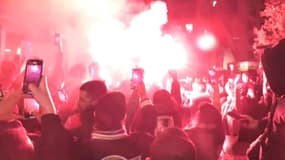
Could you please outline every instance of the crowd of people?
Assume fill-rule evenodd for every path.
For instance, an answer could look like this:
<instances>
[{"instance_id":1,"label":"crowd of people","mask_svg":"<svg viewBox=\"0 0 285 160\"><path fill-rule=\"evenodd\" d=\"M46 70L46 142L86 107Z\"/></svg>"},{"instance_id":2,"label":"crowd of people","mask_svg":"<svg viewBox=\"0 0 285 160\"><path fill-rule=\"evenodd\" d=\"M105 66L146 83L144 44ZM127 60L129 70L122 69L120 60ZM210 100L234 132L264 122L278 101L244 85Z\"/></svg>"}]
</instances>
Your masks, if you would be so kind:
<instances>
[{"instance_id":1,"label":"crowd of people","mask_svg":"<svg viewBox=\"0 0 285 160\"><path fill-rule=\"evenodd\" d=\"M94 79L81 84L79 81L71 91L73 96L60 97L58 93L65 94L54 87L54 79L43 75L39 85L29 84L32 95L23 94L18 78L14 78L15 83L11 81L10 71L20 73L20 68L6 68L1 65L1 76L4 82L2 87L8 88L1 99L0 104L0 157L4 160L107 160L115 159L122 160L222 160L249 160L260 159L261 155L263 159L285 160L285 156L282 152L284 140L284 97L271 91L263 74L258 74L254 77L251 72L235 73L221 80L221 76L214 76L204 81L194 80L191 86L193 92L207 93L202 96L193 98L190 107L184 108L185 100L181 93L181 83L177 77L172 75L172 85L170 91L162 88L155 91L153 95L149 95L143 81L132 88L132 93L129 98L121 91L109 90L104 81L99 79ZM26 115L23 103L26 98L34 98L39 105L39 112Z\"/></svg>"}]
</instances>

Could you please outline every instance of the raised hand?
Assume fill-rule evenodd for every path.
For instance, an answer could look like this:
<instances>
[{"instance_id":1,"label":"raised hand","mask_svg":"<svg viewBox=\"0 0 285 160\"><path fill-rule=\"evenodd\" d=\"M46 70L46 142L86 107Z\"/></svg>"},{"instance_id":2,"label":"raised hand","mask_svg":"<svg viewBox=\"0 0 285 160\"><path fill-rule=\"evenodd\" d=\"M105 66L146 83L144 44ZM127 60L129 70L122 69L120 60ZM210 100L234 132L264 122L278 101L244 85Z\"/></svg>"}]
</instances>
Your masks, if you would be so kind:
<instances>
[{"instance_id":1,"label":"raised hand","mask_svg":"<svg viewBox=\"0 0 285 160\"><path fill-rule=\"evenodd\" d=\"M34 98L36 99L40 106L40 113L41 115L50 114L56 114L56 109L52 98L47 84L47 78L44 76L42 76L41 81L39 87L33 84L29 84L29 88L31 91Z\"/></svg>"},{"instance_id":2,"label":"raised hand","mask_svg":"<svg viewBox=\"0 0 285 160\"><path fill-rule=\"evenodd\" d=\"M9 94L7 94L5 95L0 103L0 120L4 120L20 119L24 117L22 115L14 114L13 112L17 103L22 99L23 95L21 89L19 89Z\"/></svg>"}]
</instances>

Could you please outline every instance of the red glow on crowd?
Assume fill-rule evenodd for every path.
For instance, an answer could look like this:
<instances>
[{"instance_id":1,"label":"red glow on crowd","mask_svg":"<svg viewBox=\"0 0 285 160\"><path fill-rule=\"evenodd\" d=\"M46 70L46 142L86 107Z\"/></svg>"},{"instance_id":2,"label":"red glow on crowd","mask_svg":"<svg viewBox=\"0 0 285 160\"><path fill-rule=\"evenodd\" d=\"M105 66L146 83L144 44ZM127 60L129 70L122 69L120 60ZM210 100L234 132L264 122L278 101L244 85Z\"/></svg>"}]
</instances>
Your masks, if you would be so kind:
<instances>
[{"instance_id":1,"label":"red glow on crowd","mask_svg":"<svg viewBox=\"0 0 285 160\"><path fill-rule=\"evenodd\" d=\"M285 86L274 85L274 80L284 81L280 75L284 75L281 64L284 57L267 57L278 51L284 51L285 39L281 40L277 46L272 45L283 37L285 2L277 6L264 0L266 10L259 12L263 6L256 1L219 0L195 0L191 1L157 0L30 0L21 1L4 0L0 5L0 110L0 118L3 134L0 141L7 139L0 148L1 159L6 159L3 154L13 158L13 153L27 160L32 159L24 154L30 152L33 158L40 157L70 159L80 157L84 159L164 159L151 154L184 159L248 159L250 155L248 151L258 149L256 153L262 158L264 153L269 156L280 155L271 152L282 152L282 146L285 142L275 145L270 145L270 153L266 149L265 140L272 144L269 140L278 140L283 130L285 113L281 111L278 103L282 104ZM35 148L27 149L20 140L21 136L29 140L25 143ZM45 65L30 65L29 60L40 60ZM253 29L257 37L255 40L251 31L254 26L264 25L259 29ZM187 151L191 150L191 158L180 157ZM254 54L253 50L263 51L261 58ZM280 66L270 66L280 60ZM276 77L269 76L271 72L279 76ZM20 122L12 123L19 118ZM80 148L88 149L88 153ZM113 141L119 143L112 145ZM272 62L266 61L272 58ZM17 128L23 128L22 132ZM166 128L170 129L163 133Z\"/></svg>"}]
</instances>

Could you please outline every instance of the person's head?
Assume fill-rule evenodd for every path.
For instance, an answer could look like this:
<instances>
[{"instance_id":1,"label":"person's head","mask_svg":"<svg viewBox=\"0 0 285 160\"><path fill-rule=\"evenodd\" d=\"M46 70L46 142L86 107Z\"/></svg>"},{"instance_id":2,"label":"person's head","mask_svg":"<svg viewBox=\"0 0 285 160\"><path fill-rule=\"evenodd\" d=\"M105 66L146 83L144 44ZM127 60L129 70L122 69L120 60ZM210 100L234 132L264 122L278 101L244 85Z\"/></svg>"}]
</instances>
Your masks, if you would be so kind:
<instances>
[{"instance_id":1,"label":"person's head","mask_svg":"<svg viewBox=\"0 0 285 160\"><path fill-rule=\"evenodd\" d=\"M150 158L148 159L155 160L195 160L196 158L196 153L194 144L191 141L183 130L179 128L167 128L165 131L155 138L151 146L150 151Z\"/></svg>"},{"instance_id":2,"label":"person's head","mask_svg":"<svg viewBox=\"0 0 285 160\"><path fill-rule=\"evenodd\" d=\"M203 102L205 103L201 103L199 107L199 111L198 115L199 117L199 121L206 123L212 122L217 123L217 122L221 122L221 115L217 108L213 105L211 103Z\"/></svg>"},{"instance_id":3,"label":"person's head","mask_svg":"<svg viewBox=\"0 0 285 160\"><path fill-rule=\"evenodd\" d=\"M98 99L107 93L107 88L104 82L99 80L93 80L85 83L80 86L80 91L78 103L78 109L81 111L93 106L97 103Z\"/></svg>"},{"instance_id":4,"label":"person's head","mask_svg":"<svg viewBox=\"0 0 285 160\"><path fill-rule=\"evenodd\" d=\"M124 95L120 92L111 92L107 94L99 99L98 102L95 107L95 113L94 111L95 117L95 127L101 130L113 130L120 129L122 126L121 121L125 118L126 108L126 100Z\"/></svg>"},{"instance_id":5,"label":"person's head","mask_svg":"<svg viewBox=\"0 0 285 160\"><path fill-rule=\"evenodd\" d=\"M199 109L200 105L204 103L212 103L211 100L210 96L206 94L200 94L202 95L193 96L191 107L191 109L190 109L192 113L196 113Z\"/></svg>"},{"instance_id":6,"label":"person's head","mask_svg":"<svg viewBox=\"0 0 285 160\"><path fill-rule=\"evenodd\" d=\"M156 91L153 96L153 103L157 110L159 115L167 114L175 112L177 108L177 104L175 100L171 96L169 92L167 90L161 89Z\"/></svg>"},{"instance_id":7,"label":"person's head","mask_svg":"<svg viewBox=\"0 0 285 160\"><path fill-rule=\"evenodd\" d=\"M207 129L214 130L223 130L222 125L222 117L220 113L216 107L209 103L204 102L200 104L198 110L194 116L192 120L192 127Z\"/></svg>"},{"instance_id":8,"label":"person's head","mask_svg":"<svg viewBox=\"0 0 285 160\"><path fill-rule=\"evenodd\" d=\"M164 130L165 127L172 127L173 125L179 127L181 127L181 118L179 114L179 110L177 102L170 94L167 90L162 89L157 91L156 91L153 96L153 103L157 111L158 116L157 119L157 123L156 134Z\"/></svg>"},{"instance_id":9,"label":"person's head","mask_svg":"<svg viewBox=\"0 0 285 160\"><path fill-rule=\"evenodd\" d=\"M153 98L153 103L158 104L162 103L166 103L167 100L168 102L171 98L171 95L170 94L167 90L161 89L162 90L158 90L154 93Z\"/></svg>"}]
</instances>

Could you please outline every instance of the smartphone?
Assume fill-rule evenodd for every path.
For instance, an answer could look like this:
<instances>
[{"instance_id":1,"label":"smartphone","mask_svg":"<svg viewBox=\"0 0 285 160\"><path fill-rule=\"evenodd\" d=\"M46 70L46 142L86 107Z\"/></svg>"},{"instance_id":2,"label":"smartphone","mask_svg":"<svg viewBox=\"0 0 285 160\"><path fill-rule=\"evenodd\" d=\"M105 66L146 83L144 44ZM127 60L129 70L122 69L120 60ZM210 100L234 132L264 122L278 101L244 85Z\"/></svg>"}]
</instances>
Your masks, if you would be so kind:
<instances>
[{"instance_id":1,"label":"smartphone","mask_svg":"<svg viewBox=\"0 0 285 160\"><path fill-rule=\"evenodd\" d=\"M143 82L144 76L144 70L141 68L135 68L133 69L132 70L131 84L131 88L134 89L136 88L139 83Z\"/></svg>"},{"instance_id":2,"label":"smartphone","mask_svg":"<svg viewBox=\"0 0 285 160\"><path fill-rule=\"evenodd\" d=\"M155 131L156 135L160 134L160 133L164 132L164 130L170 127L174 127L174 120L172 116L164 115L166 116L158 116L157 119L157 125Z\"/></svg>"},{"instance_id":3,"label":"smartphone","mask_svg":"<svg viewBox=\"0 0 285 160\"><path fill-rule=\"evenodd\" d=\"M39 105L35 99L31 98L25 98L24 101L24 117L27 118L32 118L39 113Z\"/></svg>"},{"instance_id":4,"label":"smartphone","mask_svg":"<svg viewBox=\"0 0 285 160\"><path fill-rule=\"evenodd\" d=\"M28 85L31 84L31 83L37 85L35 86L39 86L41 80L43 67L43 60L39 59L30 59L26 62L25 71L24 79L23 83L23 87L22 89L24 94L31 94L31 92L28 88Z\"/></svg>"}]
</instances>

